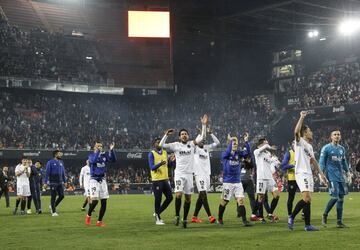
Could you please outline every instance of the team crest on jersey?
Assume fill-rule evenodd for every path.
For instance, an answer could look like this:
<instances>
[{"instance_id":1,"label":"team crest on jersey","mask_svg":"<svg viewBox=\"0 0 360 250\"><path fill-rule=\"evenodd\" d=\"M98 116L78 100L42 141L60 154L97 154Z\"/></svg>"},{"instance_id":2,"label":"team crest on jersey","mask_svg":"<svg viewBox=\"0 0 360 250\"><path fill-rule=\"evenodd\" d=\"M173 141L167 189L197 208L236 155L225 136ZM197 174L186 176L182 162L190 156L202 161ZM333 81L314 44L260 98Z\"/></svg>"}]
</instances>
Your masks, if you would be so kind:
<instances>
[{"instance_id":1,"label":"team crest on jersey","mask_svg":"<svg viewBox=\"0 0 360 250\"><path fill-rule=\"evenodd\" d=\"M186 146L189 148L192 146L188 145Z\"/></svg>"},{"instance_id":2,"label":"team crest on jersey","mask_svg":"<svg viewBox=\"0 0 360 250\"><path fill-rule=\"evenodd\" d=\"M106 158L105 157L101 158L104 160L102 161L106 161Z\"/></svg>"},{"instance_id":3,"label":"team crest on jersey","mask_svg":"<svg viewBox=\"0 0 360 250\"><path fill-rule=\"evenodd\" d=\"M209 152L205 149L205 151L204 149L205 153Z\"/></svg>"}]
</instances>

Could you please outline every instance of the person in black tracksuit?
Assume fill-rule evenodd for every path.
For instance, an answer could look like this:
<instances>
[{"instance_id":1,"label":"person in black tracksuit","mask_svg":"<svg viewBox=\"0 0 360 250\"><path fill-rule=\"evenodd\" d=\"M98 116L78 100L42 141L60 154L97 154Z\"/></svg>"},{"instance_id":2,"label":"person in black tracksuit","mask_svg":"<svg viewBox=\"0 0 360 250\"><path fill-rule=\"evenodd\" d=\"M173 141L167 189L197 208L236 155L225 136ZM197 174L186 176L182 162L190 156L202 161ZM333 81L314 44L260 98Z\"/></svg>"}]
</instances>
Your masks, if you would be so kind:
<instances>
[{"instance_id":1,"label":"person in black tracksuit","mask_svg":"<svg viewBox=\"0 0 360 250\"><path fill-rule=\"evenodd\" d=\"M8 190L8 183L10 182L10 178L8 174L8 167L6 166L4 166L2 170L1 172L0 170L0 200L2 196L4 193L6 203L6 207L10 207L9 195Z\"/></svg>"},{"instance_id":2,"label":"person in black tracksuit","mask_svg":"<svg viewBox=\"0 0 360 250\"><path fill-rule=\"evenodd\" d=\"M33 199L37 215L42 213L41 206L41 198L42 178L42 171L41 166L42 168L42 163L39 161L35 161L35 165L31 165L31 174L29 178L30 187L31 195L28 199L27 210L31 209L31 202Z\"/></svg>"},{"instance_id":3,"label":"person in black tracksuit","mask_svg":"<svg viewBox=\"0 0 360 250\"><path fill-rule=\"evenodd\" d=\"M241 164L241 182L243 186L244 192L246 192L249 198L252 213L252 217L255 215L256 218L255 203L256 205L255 196L255 185L253 179L253 172L254 164L253 164L251 156L242 159ZM239 215L238 213L238 217L240 217Z\"/></svg>"}]
</instances>

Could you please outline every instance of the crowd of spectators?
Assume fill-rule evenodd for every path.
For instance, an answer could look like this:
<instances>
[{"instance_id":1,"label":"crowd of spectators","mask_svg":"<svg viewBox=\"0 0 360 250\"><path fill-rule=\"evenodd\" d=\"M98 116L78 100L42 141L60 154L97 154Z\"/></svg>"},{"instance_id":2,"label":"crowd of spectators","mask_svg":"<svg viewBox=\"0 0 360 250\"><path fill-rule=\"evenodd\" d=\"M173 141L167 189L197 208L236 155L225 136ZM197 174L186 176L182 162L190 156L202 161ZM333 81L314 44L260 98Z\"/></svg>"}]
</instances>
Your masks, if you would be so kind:
<instances>
[{"instance_id":1,"label":"crowd of spectators","mask_svg":"<svg viewBox=\"0 0 360 250\"><path fill-rule=\"evenodd\" d=\"M246 97L231 93L225 94L215 93L199 94L152 96L142 96L138 97L124 96L77 94L60 92L49 92L2 89L0 93L0 148L37 149L52 149L57 148L69 150L77 150L82 149L89 150L94 140L99 139L107 145L114 141L119 149L150 149L154 138L162 136L165 130L169 128L179 129L188 128L191 137L195 138L200 122L200 116L204 113L209 114L213 131L222 142L222 146L226 147L227 134L240 135L246 131L250 131L251 135L266 134L270 127L271 122L277 117L264 96L254 96ZM176 136L169 140L176 140Z\"/></svg>"},{"instance_id":2,"label":"crowd of spectators","mask_svg":"<svg viewBox=\"0 0 360 250\"><path fill-rule=\"evenodd\" d=\"M53 33L37 28L27 32L20 30L17 26L11 25L5 20L0 18L0 76L53 80L64 82L86 82L87 84L94 83L104 83L106 78L106 74L98 60L99 56L95 42L78 36L66 35L61 31Z\"/></svg>"},{"instance_id":3,"label":"crowd of spectators","mask_svg":"<svg viewBox=\"0 0 360 250\"><path fill-rule=\"evenodd\" d=\"M282 91L287 98L299 98L299 102L293 107L299 109L302 108L308 108L320 106L335 106L347 104L358 103L360 102L360 70L359 61L357 60L353 62L345 63L325 67L311 74L304 80L284 85Z\"/></svg>"}]
</instances>

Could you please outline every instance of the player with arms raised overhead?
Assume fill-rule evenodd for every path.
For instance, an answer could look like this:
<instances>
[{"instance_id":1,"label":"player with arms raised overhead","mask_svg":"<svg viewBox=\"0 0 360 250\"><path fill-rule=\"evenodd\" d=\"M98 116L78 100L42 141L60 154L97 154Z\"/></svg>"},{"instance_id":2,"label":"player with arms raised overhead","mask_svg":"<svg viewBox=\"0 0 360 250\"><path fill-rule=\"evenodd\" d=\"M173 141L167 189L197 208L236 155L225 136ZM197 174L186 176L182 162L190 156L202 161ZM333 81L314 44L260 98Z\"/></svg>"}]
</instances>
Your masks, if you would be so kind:
<instances>
[{"instance_id":1,"label":"player with arms raised overhead","mask_svg":"<svg viewBox=\"0 0 360 250\"><path fill-rule=\"evenodd\" d=\"M270 151L274 151L278 148L275 146L270 146L266 138L260 138L258 142L257 149L254 150L254 154L257 170L257 176L256 191L258 195L259 208L260 214L260 218L263 218L262 210L265 194L267 191L272 193L273 197L271 204L270 209L269 217L271 221L275 221L275 217L273 213L278 203L280 195L278 189L276 181L274 180L275 166L277 162Z\"/></svg>"},{"instance_id":2,"label":"player with arms raised overhead","mask_svg":"<svg viewBox=\"0 0 360 250\"><path fill-rule=\"evenodd\" d=\"M94 146L94 152L89 155L88 157L90 168L90 180L89 184L90 194L90 199L91 199L87 215L86 214L85 222L86 226L91 224L91 216L93 211L98 203L100 198L101 206L98 219L96 226L101 227L107 226L103 221L103 217L106 211L107 201L109 197L108 188L105 176L107 164L110 162L116 162L116 156L114 151L115 143L110 144L110 152L104 152L102 143L97 141Z\"/></svg>"},{"instance_id":3,"label":"player with arms raised overhead","mask_svg":"<svg viewBox=\"0 0 360 250\"><path fill-rule=\"evenodd\" d=\"M201 135L194 140L189 142L189 132L185 129L181 129L179 132L179 142L165 143L169 135L171 135L174 131L174 129L167 130L164 136L161 140L159 145L163 148L174 152L176 159L176 164L174 180L175 184L175 225L178 226L180 222L179 212L180 213L182 195L185 194L184 213L182 224L183 223L183 228L187 228L187 218L190 207L191 199L191 195L193 192L194 185L193 184L193 180L194 166L193 166L195 146L202 141L206 131L206 126L208 122L208 116L205 114L202 118L201 116L202 130Z\"/></svg>"},{"instance_id":4,"label":"player with arms raised overhead","mask_svg":"<svg viewBox=\"0 0 360 250\"><path fill-rule=\"evenodd\" d=\"M319 165L315 158L312 146L310 143L313 139L313 134L311 130L308 126L302 124L308 112L302 111L294 131L295 137L295 178L300 190L302 194L302 198L296 205L291 215L288 220L288 228L292 230L294 226L294 220L297 215L302 209L304 213L305 225L305 231L319 231L319 229L314 227L310 224L310 217L311 193L313 192L314 186L313 173L312 175L311 164L317 173L318 172L322 181L327 185L327 179L321 170Z\"/></svg>"},{"instance_id":5,"label":"player with arms raised overhead","mask_svg":"<svg viewBox=\"0 0 360 250\"><path fill-rule=\"evenodd\" d=\"M244 226L249 226L253 225L246 219L246 212L244 204L244 192L242 184L240 178L240 159L246 157L251 154L251 150L250 145L248 141L248 135L247 132L244 136L246 150L242 151L238 151L238 141L237 137L229 137L230 141L227 150L223 152L221 156L223 167L223 191L221 197L221 201L219 207L218 217L218 221L219 225L223 225L223 216L226 206L230 201L232 196L235 197L238 204L238 214L242 219Z\"/></svg>"},{"instance_id":6,"label":"player with arms raised overhead","mask_svg":"<svg viewBox=\"0 0 360 250\"><path fill-rule=\"evenodd\" d=\"M343 173L346 171L348 183L351 178L347 161L346 160L346 152L344 147L339 144L341 138L341 134L339 130L335 130L331 132L331 142L323 147L321 151L319 163L322 170L326 175L329 180L329 185L331 198L328 203L323 214L322 223L325 227L327 224L327 220L328 214L336 202L337 208L337 228L344 228L348 227L344 224L342 219L343 211L344 196L348 194L348 189Z\"/></svg>"},{"instance_id":7,"label":"player with arms raised overhead","mask_svg":"<svg viewBox=\"0 0 360 250\"><path fill-rule=\"evenodd\" d=\"M205 140L201 141L195 148L194 161L194 169L196 185L198 190L199 194L196 204L196 206L192 220L193 223L199 223L203 222L197 217L202 206L203 205L206 212L208 216L210 223L215 223L216 220L211 214L207 196L207 192L210 188L210 179L211 171L210 156L210 152L220 144L220 142L217 137L213 134L211 129L208 129L209 133L212 138L213 143L209 144L204 144Z\"/></svg>"}]
</instances>

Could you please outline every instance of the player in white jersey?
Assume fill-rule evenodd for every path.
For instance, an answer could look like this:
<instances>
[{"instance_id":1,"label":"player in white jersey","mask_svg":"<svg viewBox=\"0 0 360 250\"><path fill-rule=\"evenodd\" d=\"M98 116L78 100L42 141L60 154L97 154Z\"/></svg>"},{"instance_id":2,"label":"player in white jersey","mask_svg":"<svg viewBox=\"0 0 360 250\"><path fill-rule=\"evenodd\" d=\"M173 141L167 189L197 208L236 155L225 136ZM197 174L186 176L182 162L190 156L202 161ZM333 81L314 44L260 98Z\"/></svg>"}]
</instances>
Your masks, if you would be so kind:
<instances>
[{"instance_id":1,"label":"player in white jersey","mask_svg":"<svg viewBox=\"0 0 360 250\"><path fill-rule=\"evenodd\" d=\"M201 136L192 141L189 141L189 135L187 129L181 129L179 132L179 142L165 143L169 135L173 134L174 129L167 130L164 136L161 140L159 144L162 148L173 151L175 155L176 161L175 176L174 174L175 190L176 195L175 204L175 225L178 226L180 222L179 212L180 213L182 195L185 195L183 226L185 229L187 226L187 218L190 207L191 199L191 195L193 192L193 174L194 170L193 166L195 146L202 140L206 131L206 126L208 121L208 117L206 114L201 118L202 128Z\"/></svg>"},{"instance_id":2,"label":"player in white jersey","mask_svg":"<svg viewBox=\"0 0 360 250\"><path fill-rule=\"evenodd\" d=\"M270 151L274 151L278 148L275 146L270 146L266 138L260 138L258 142L257 149L254 150L254 155L256 164L257 172L257 177L256 190L258 197L260 215L259 217L263 219L263 205L265 197L265 192L272 193L273 197L270 208L270 212L268 215L271 221L275 221L276 217L273 213L278 203L280 196L275 179L276 165L279 163L277 159Z\"/></svg>"},{"instance_id":3,"label":"player in white jersey","mask_svg":"<svg viewBox=\"0 0 360 250\"><path fill-rule=\"evenodd\" d=\"M81 168L81 171L79 177L80 188L84 188L84 195L86 198L82 207L81 210L84 211L87 204L89 203L90 199L90 191L89 187L90 179L90 171L89 162L90 161L86 160L86 164L85 166Z\"/></svg>"},{"instance_id":4,"label":"player in white jersey","mask_svg":"<svg viewBox=\"0 0 360 250\"><path fill-rule=\"evenodd\" d=\"M213 134L211 129L208 129L209 133L212 138L213 143L209 144L205 144L205 139L196 146L194 156L194 168L195 180L199 195L196 203L196 207L192 219L192 223L199 223L203 222L197 217L202 206L203 205L206 212L208 216L210 223L215 223L216 219L212 216L210 210L207 197L207 191L209 190L210 186L211 165L210 162L210 152L220 144L220 142L217 137Z\"/></svg>"},{"instance_id":5,"label":"player in white jersey","mask_svg":"<svg viewBox=\"0 0 360 250\"><path fill-rule=\"evenodd\" d=\"M310 143L313 139L313 134L311 130L308 126L302 124L307 114L307 112L303 111L300 114L300 118L295 128L295 178L299 188L302 194L302 199L296 205L292 213L289 217L288 222L288 228L292 231L295 217L302 209L304 213L305 225L305 231L319 231L319 229L314 227L310 224L310 214L311 194L313 191L313 178L311 166L312 165L314 169L319 175L323 183L328 184L328 180L327 179L321 170L319 165L315 158L312 146Z\"/></svg>"},{"instance_id":6,"label":"player in white jersey","mask_svg":"<svg viewBox=\"0 0 360 250\"><path fill-rule=\"evenodd\" d=\"M17 197L15 209L14 208L13 214L16 215L20 201L21 203L21 215L25 215L25 209L27 197L31 196L30 188L29 177L31 173L30 162L26 157L23 157L22 162L22 163L17 165L15 169L16 180L17 186Z\"/></svg>"}]
</instances>

